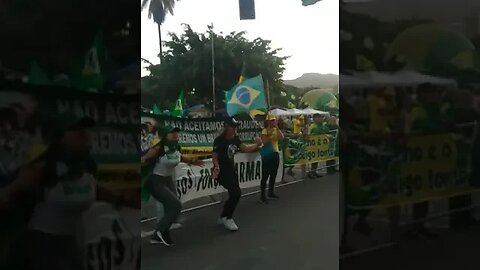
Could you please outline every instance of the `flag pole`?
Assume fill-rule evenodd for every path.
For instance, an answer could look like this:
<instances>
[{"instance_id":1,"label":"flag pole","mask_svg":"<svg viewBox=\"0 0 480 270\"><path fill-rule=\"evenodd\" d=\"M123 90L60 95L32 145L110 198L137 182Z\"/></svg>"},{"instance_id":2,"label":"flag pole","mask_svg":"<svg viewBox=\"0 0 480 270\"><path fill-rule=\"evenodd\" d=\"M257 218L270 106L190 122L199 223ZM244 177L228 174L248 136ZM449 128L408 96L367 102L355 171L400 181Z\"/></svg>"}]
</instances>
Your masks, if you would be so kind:
<instances>
[{"instance_id":1,"label":"flag pole","mask_svg":"<svg viewBox=\"0 0 480 270\"><path fill-rule=\"evenodd\" d=\"M267 100L267 115L270 110L271 104L270 90L269 87L269 82L270 81L266 80L266 84Z\"/></svg>"},{"instance_id":2,"label":"flag pole","mask_svg":"<svg viewBox=\"0 0 480 270\"><path fill-rule=\"evenodd\" d=\"M210 27L211 41L211 51L212 69L212 88L213 102L212 106L213 110L213 116L217 115L216 114L216 100L215 81L215 67L214 48L214 39L213 26L213 22L212 22Z\"/></svg>"}]
</instances>

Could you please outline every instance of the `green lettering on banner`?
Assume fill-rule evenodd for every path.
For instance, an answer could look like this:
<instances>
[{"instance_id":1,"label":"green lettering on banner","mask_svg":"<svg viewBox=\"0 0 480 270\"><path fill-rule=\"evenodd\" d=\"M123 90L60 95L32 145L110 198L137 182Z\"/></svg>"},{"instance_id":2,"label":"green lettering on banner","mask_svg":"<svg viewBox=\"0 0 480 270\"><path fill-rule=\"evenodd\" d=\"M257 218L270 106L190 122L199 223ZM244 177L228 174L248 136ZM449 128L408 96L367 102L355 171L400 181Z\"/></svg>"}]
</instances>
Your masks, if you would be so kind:
<instances>
[{"instance_id":1,"label":"green lettering on banner","mask_svg":"<svg viewBox=\"0 0 480 270\"><path fill-rule=\"evenodd\" d=\"M0 97L13 94L26 99L17 101L27 106L33 102L38 105L33 108L33 114L40 117L37 128L41 131L42 136L31 146L30 159L38 157L48 146L52 127L60 114L70 110L80 118L85 117L90 117L97 123L92 131L92 146L91 153L98 164L100 174L103 163L111 165L138 162L138 156L140 149L138 114L138 108L135 113L132 109L138 105L130 100L137 100L138 95L100 94L84 92L73 92L68 89L53 86L39 90L36 86L16 85L1 92ZM115 169L122 172L124 168L120 166ZM24 164L30 160L23 160Z\"/></svg>"},{"instance_id":2,"label":"green lettering on banner","mask_svg":"<svg viewBox=\"0 0 480 270\"><path fill-rule=\"evenodd\" d=\"M288 142L283 152L284 156L284 165L297 165L313 163L327 160L335 158L335 152L336 136L332 136L328 134L322 135L312 135L305 139L301 138L296 140L292 139L288 140ZM333 131L331 132L335 133L338 131Z\"/></svg>"},{"instance_id":3,"label":"green lettering on banner","mask_svg":"<svg viewBox=\"0 0 480 270\"><path fill-rule=\"evenodd\" d=\"M29 112L28 117L34 116L29 121L36 132L35 141L27 141L22 138L32 136L25 130L17 130L18 134L12 137L12 142L21 144L15 151L21 151L21 158L12 166L14 171L40 157L50 146L52 133L58 125L58 116L68 111L74 113L79 118L90 117L97 123L92 130L93 142L91 153L97 164L98 172L96 179L99 185L110 190L114 193L120 189L124 191L131 191L140 187L140 168L138 164L138 155L140 151L138 105L135 101L139 99L139 95L105 94L90 93L62 87L52 86L45 87L6 82L1 85L0 100L6 101L15 96L15 102L23 105ZM115 247L112 239L102 238L101 242L92 244L87 247L89 253L85 259L93 269L109 269L116 263L107 258L112 258L110 251L115 252ZM5 243L0 245L0 250L18 253L15 246L18 241L19 231L23 227L22 209L12 209L12 213L20 213L10 216L11 222L16 228L5 225L5 229L8 233ZM89 185L75 185L68 183L63 187L66 194L83 194L91 192L93 187ZM6 174L8 180L11 175L9 170ZM15 123L18 119L8 119ZM1 180L6 175L1 174ZM15 269L11 267L7 269Z\"/></svg>"},{"instance_id":4,"label":"green lettering on banner","mask_svg":"<svg viewBox=\"0 0 480 270\"><path fill-rule=\"evenodd\" d=\"M160 126L169 126L178 127L182 130L179 135L179 142L182 147L196 148L195 147L204 149L208 147L209 151L211 152L213 148L213 141L219 134L223 128L224 123L224 119L220 118L198 118L194 119L184 118L179 118L162 115L156 115L145 113L141 116L156 119ZM255 137L259 132L260 130L252 120L248 120L244 121L241 121L241 125L239 129L239 136L242 141L246 143L253 143Z\"/></svg>"},{"instance_id":5,"label":"green lettering on banner","mask_svg":"<svg viewBox=\"0 0 480 270\"><path fill-rule=\"evenodd\" d=\"M389 155L386 149L375 148L375 152L363 155L367 158L364 163L361 161L352 169L348 183L349 205L353 207L361 207L372 208L418 202L434 198L445 197L473 192L473 188L470 183L470 175L471 171L470 160L472 153L468 143L472 141L471 137L475 138L476 134L472 133L457 135L455 140L451 134L419 135L410 137L405 146L405 150L402 155L397 155L392 151ZM384 175L384 178L373 179L373 183L365 185L362 176L361 170L369 170L378 171L378 175ZM361 168L363 164L375 164L375 168ZM402 156L400 160L392 159L396 156Z\"/></svg>"}]
</instances>

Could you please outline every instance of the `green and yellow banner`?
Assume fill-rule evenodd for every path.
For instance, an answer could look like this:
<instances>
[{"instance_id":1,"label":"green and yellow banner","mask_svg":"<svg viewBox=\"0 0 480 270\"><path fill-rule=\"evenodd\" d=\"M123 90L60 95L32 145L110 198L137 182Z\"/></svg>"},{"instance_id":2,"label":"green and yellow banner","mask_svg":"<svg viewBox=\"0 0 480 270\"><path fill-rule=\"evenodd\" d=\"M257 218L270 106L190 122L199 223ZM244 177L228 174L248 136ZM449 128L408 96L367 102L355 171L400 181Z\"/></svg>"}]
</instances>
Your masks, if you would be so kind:
<instances>
[{"instance_id":1,"label":"green and yellow banner","mask_svg":"<svg viewBox=\"0 0 480 270\"><path fill-rule=\"evenodd\" d=\"M335 159L336 155L335 146L336 148L336 130L335 130L327 134L317 135L311 135L306 138L290 139L284 145L284 165L288 166L291 165L300 165Z\"/></svg>"},{"instance_id":2,"label":"green and yellow banner","mask_svg":"<svg viewBox=\"0 0 480 270\"><path fill-rule=\"evenodd\" d=\"M140 168L138 163L140 150L140 140L138 132L140 128L140 111L136 100L140 100L137 95L100 94L84 92L70 91L62 87L51 87L16 85L8 85L3 87L0 93L0 100L5 100L4 104L0 103L0 110L22 110L26 119L23 123L18 123L17 127L8 131L6 142L0 145L3 155L0 161L0 175L6 177L17 169L38 157L47 149L58 126L57 117L65 111L73 112L79 118L87 116L95 120L96 124L91 133L92 143L91 152L98 166L98 183L115 189L140 188ZM12 152L8 149L8 145L17 145ZM9 119L10 122L18 119ZM11 114L13 118L16 114Z\"/></svg>"},{"instance_id":3,"label":"green and yellow banner","mask_svg":"<svg viewBox=\"0 0 480 270\"><path fill-rule=\"evenodd\" d=\"M356 164L349 173L347 197L349 205L353 208L365 208L386 207L442 198L471 193L475 184L471 176L472 139L475 134L447 134L419 135L409 137L401 153L397 153L392 146L363 146L358 151Z\"/></svg>"},{"instance_id":4,"label":"green and yellow banner","mask_svg":"<svg viewBox=\"0 0 480 270\"><path fill-rule=\"evenodd\" d=\"M0 143L0 189L7 187L15 181L18 170L44 153L52 143L54 134L62 125L58 120L58 116L67 111L73 113L79 118L87 116L95 120L96 125L92 130L92 144L91 153L98 165L97 178L98 184L106 187L117 193L124 193L137 194L140 187L140 168L139 163L140 143L138 131L140 127L140 109L136 101L141 98L137 95L99 94L77 91L67 88L52 86L27 85L13 83L0 86L0 109L2 117L0 126L9 125L11 128L1 130L2 136ZM8 222L4 222L0 225L2 242L0 246L0 269L22 269L24 263L15 256L21 252L20 245L24 239L26 226L31 213L29 207L19 204L2 210L8 218Z\"/></svg>"}]
</instances>

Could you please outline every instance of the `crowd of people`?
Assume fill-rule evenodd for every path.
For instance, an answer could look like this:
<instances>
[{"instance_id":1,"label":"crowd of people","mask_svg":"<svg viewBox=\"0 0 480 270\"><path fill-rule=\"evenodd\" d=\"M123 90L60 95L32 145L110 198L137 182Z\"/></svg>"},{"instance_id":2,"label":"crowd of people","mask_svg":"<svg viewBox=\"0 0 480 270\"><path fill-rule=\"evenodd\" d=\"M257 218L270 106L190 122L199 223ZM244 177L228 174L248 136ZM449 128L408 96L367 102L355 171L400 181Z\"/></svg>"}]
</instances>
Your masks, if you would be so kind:
<instances>
[{"instance_id":1,"label":"crowd of people","mask_svg":"<svg viewBox=\"0 0 480 270\"><path fill-rule=\"evenodd\" d=\"M233 218L234 213L241 196L241 190L234 166L234 157L237 152L259 152L262 160L262 175L260 183L260 203L268 204L269 200L281 198L275 193L275 182L280 163L283 142L288 138L294 138L307 137L311 134L326 134L332 129L337 127L338 123L337 118L330 118L319 114L313 116L313 123L305 116L294 117L291 128L284 119L270 115L266 115L264 128L260 132L254 143L250 145L241 141L238 135L239 123L233 118L228 118L225 122L223 131L218 135L213 144L212 160L213 162L212 177L227 190L228 196L217 223L224 226L228 230L236 232L239 228ZM181 148L178 141L179 128L168 127L158 127L156 121L152 120L143 124L142 135L142 163L146 171L151 171L151 175L147 177L144 187L149 191L155 200L163 205L164 213L159 220L154 233L151 238L151 244L161 243L167 246L174 245L169 232L173 225L178 221L182 205L176 193L174 174L175 167L181 162L197 166L203 166L203 161L192 158L186 157L181 154ZM316 177L313 171L310 177Z\"/></svg>"},{"instance_id":2,"label":"crowd of people","mask_svg":"<svg viewBox=\"0 0 480 270\"><path fill-rule=\"evenodd\" d=\"M336 116L332 116L324 114L314 114L313 116L305 115L300 115L293 117L292 121L281 121L282 124L280 125L285 132L285 137L291 139L297 139L301 138L306 139L311 135L318 135L331 134L338 129L339 123L339 118ZM318 178L323 176L318 173L318 163L312 163L310 170L308 173L308 177L313 178ZM295 166L290 166L286 173L292 177L296 175L293 170ZM335 160L329 161L327 163L328 171L332 171ZM305 169L305 165L301 165L303 171Z\"/></svg>"},{"instance_id":3,"label":"crowd of people","mask_svg":"<svg viewBox=\"0 0 480 270\"><path fill-rule=\"evenodd\" d=\"M91 130L96 124L93 119L87 117L79 118L71 111L65 111L55 118L55 125L51 130L45 150L32 159L24 158L7 176L11 181L2 184L0 206L1 214L10 218L8 224L14 224L12 230L21 231L21 237L11 244L18 246L18 252L27 258L24 262L26 269L84 269L84 260L81 256L80 246L77 235L82 215L97 201L104 201L118 207L124 206L137 209L141 208L138 197L120 195L112 192L99 184L97 178L97 163L91 154ZM12 117L9 125L4 123L3 127L11 128L13 124L17 124L16 117Z\"/></svg>"},{"instance_id":4,"label":"crowd of people","mask_svg":"<svg viewBox=\"0 0 480 270\"><path fill-rule=\"evenodd\" d=\"M342 181L346 190L352 168L357 165L354 157L366 146L392 153L391 157L402 155L406 148L405 143L411 136L457 132L459 123L472 123L479 119L479 108L461 102L465 102L465 98L458 98L458 93L466 94L469 100L473 100L473 92L463 91L453 91L428 83L424 83L413 89L376 88L354 91L340 97L342 118L345 124L341 126L340 135L342 166ZM414 203L412 217L414 224L405 233L410 236L415 235L430 239L438 236L424 225L429 215L429 198L424 200ZM373 183L378 183L387 172L389 163L375 168L362 168L361 173L361 180L363 185L367 186ZM353 226L353 230L366 235L370 234L373 230L366 220L372 210L359 210L354 212L359 216ZM451 214L451 226L468 226L477 222L468 210L459 214ZM471 206L471 195L466 195L450 198L450 210ZM399 206L393 206L388 211L390 220L392 224L392 237L398 238ZM349 231L348 222L345 221L341 246L344 253L349 251L347 237ZM479 141L478 137L474 139L473 148L478 149ZM345 220L353 213L345 208ZM478 161L478 154L473 150L473 159ZM477 168L472 168L472 178L476 173ZM395 159L390 159L390 164Z\"/></svg>"}]
</instances>

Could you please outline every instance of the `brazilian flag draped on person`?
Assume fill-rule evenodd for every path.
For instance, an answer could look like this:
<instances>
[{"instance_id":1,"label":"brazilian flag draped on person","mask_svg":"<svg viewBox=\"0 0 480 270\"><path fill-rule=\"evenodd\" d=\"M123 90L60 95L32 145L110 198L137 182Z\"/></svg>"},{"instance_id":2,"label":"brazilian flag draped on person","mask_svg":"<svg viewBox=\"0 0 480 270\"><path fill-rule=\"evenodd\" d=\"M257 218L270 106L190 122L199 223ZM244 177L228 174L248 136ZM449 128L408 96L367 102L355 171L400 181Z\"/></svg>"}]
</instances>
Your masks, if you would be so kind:
<instances>
[{"instance_id":1,"label":"brazilian flag draped on person","mask_svg":"<svg viewBox=\"0 0 480 270\"><path fill-rule=\"evenodd\" d=\"M233 116L241 114L248 114L251 110L263 109L268 108L266 98L262 74L255 77L248 79L236 85L229 91L225 92L225 97L226 109L228 116Z\"/></svg>"},{"instance_id":2,"label":"brazilian flag draped on person","mask_svg":"<svg viewBox=\"0 0 480 270\"><path fill-rule=\"evenodd\" d=\"M87 90L94 89L98 91L103 89L104 83L103 65L105 60L105 49L102 32L100 30L96 35L90 47L85 53L74 69L72 77L72 86L79 89L83 90Z\"/></svg>"},{"instance_id":3,"label":"brazilian flag draped on person","mask_svg":"<svg viewBox=\"0 0 480 270\"><path fill-rule=\"evenodd\" d=\"M312 5L316 3L322 1L320 0L302 0L302 2L303 6L307 6Z\"/></svg>"},{"instance_id":4,"label":"brazilian flag draped on person","mask_svg":"<svg viewBox=\"0 0 480 270\"><path fill-rule=\"evenodd\" d=\"M182 117L183 115L184 94L184 93L185 92L181 91L178 98L175 103L175 104L171 110L170 111L170 115L173 116L178 117Z\"/></svg>"}]
</instances>

